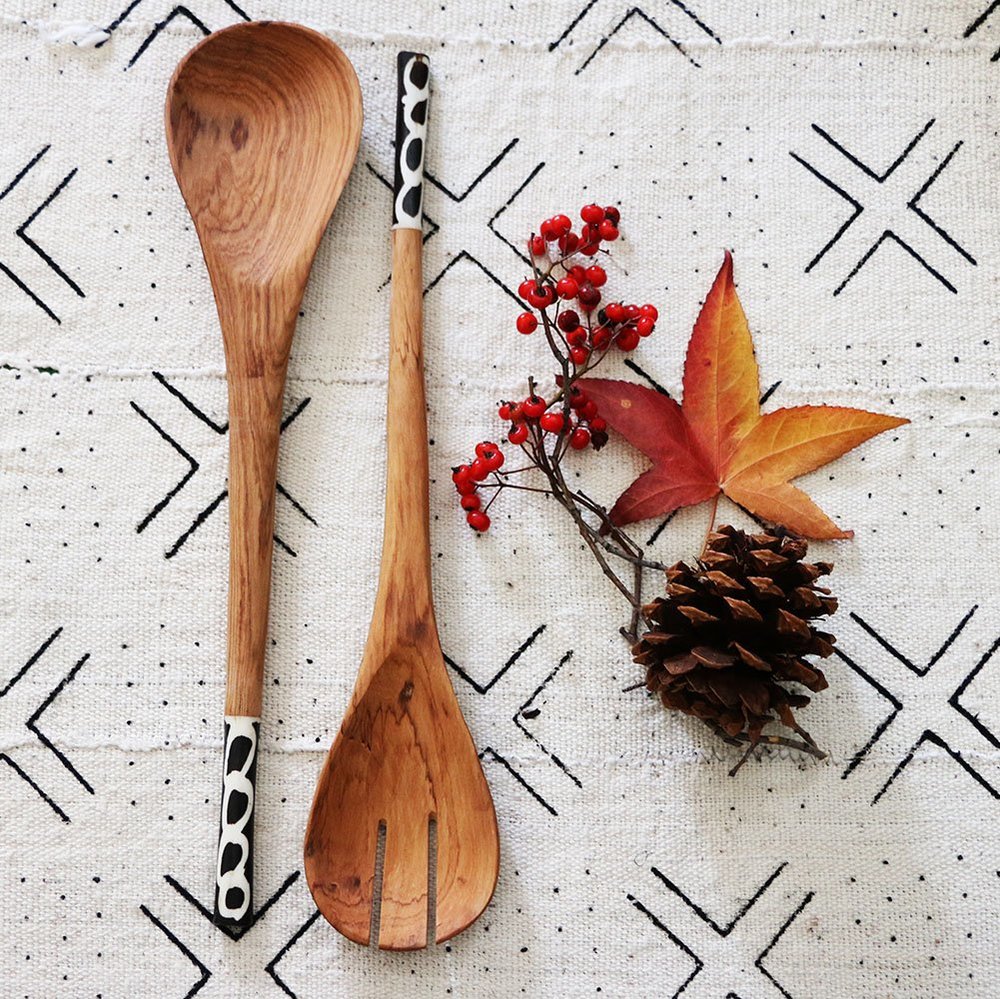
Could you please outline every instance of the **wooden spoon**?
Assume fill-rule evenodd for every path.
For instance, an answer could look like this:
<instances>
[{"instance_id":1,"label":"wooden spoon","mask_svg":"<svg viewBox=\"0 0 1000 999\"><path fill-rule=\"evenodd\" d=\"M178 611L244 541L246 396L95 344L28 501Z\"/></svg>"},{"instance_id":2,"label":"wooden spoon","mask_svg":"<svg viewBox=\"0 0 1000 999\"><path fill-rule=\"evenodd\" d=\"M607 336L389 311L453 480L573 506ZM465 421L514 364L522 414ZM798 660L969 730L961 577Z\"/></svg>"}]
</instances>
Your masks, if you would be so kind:
<instances>
[{"instance_id":1,"label":"wooden spoon","mask_svg":"<svg viewBox=\"0 0 1000 999\"><path fill-rule=\"evenodd\" d=\"M399 65L387 428L388 450L385 523L380 578L371 625L352 700L320 776L305 838L305 869L309 887L323 916L344 935L362 945L377 937L379 947L395 950L416 949L459 933L483 911L495 889L499 861L498 834L493 804L470 733L462 717L440 648L432 601L430 568L427 431L422 358L422 176L428 90L427 57L413 53L400 53ZM385 840L381 884L376 883L376 856L380 838ZM372 917L380 900L380 921Z\"/></svg>"},{"instance_id":2,"label":"wooden spoon","mask_svg":"<svg viewBox=\"0 0 1000 999\"><path fill-rule=\"evenodd\" d=\"M291 23L242 23L210 35L183 58L170 82L166 105L166 129L172 167L198 233L213 288L224 341L229 395L230 468L229 473L230 549L224 779L216 893L216 918L239 928L252 922L252 846L254 791L270 588L276 468L285 374L299 306L317 246L347 180L359 146L362 118L361 93L353 67L340 49L321 34Z\"/></svg>"}]
</instances>

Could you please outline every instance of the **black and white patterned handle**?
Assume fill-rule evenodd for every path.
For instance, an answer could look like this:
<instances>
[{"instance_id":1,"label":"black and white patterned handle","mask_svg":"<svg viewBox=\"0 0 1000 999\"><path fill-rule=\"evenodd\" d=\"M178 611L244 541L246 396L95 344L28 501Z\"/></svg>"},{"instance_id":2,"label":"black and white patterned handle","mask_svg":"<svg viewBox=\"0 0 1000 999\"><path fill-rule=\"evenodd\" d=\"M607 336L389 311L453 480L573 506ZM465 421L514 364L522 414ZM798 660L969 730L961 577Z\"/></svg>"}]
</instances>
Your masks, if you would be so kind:
<instances>
[{"instance_id":1,"label":"black and white patterned handle","mask_svg":"<svg viewBox=\"0 0 1000 999\"><path fill-rule=\"evenodd\" d=\"M427 55L411 52L400 52L397 59L398 85L396 124L396 146L393 212L393 228L422 229L422 203L424 172L424 158L429 96L429 72Z\"/></svg>"},{"instance_id":2,"label":"black and white patterned handle","mask_svg":"<svg viewBox=\"0 0 1000 999\"><path fill-rule=\"evenodd\" d=\"M253 920L252 896L253 870L253 820L260 719L255 717L226 715L225 719L224 762L219 843L216 874L215 921L237 928L247 928Z\"/></svg>"}]
</instances>

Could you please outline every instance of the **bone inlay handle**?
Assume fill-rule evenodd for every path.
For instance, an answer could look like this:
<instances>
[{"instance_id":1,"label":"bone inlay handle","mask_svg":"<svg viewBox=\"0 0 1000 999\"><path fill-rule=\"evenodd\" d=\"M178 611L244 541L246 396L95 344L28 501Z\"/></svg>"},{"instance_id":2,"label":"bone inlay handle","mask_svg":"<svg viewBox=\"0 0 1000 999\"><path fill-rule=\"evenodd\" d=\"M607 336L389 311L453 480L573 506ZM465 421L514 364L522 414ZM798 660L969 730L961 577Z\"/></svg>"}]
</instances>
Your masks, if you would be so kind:
<instances>
[{"instance_id":1,"label":"bone inlay handle","mask_svg":"<svg viewBox=\"0 0 1000 999\"><path fill-rule=\"evenodd\" d=\"M219 845L217 862L215 912L217 922L244 929L252 923L253 839L253 816L255 801L255 787L260 721L257 717L225 715L224 773L223 777Z\"/></svg>"},{"instance_id":2,"label":"bone inlay handle","mask_svg":"<svg viewBox=\"0 0 1000 999\"><path fill-rule=\"evenodd\" d=\"M398 97L396 121L396 145L393 211L393 228L422 229L422 205L424 160L429 94L429 73L427 55L411 52L400 52L397 59L398 81Z\"/></svg>"}]
</instances>

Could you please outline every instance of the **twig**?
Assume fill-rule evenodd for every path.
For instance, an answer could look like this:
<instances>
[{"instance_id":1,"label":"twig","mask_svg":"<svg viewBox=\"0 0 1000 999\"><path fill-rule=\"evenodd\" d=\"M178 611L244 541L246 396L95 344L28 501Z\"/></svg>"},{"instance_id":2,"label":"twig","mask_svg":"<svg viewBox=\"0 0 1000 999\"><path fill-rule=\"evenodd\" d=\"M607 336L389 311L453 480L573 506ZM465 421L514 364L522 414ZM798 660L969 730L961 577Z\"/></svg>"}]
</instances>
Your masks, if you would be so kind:
<instances>
[{"instance_id":1,"label":"twig","mask_svg":"<svg viewBox=\"0 0 1000 999\"><path fill-rule=\"evenodd\" d=\"M633 644L638 640L638 627L640 619L642 615L642 602L641 598L643 566L641 560L635 562L634 571L634 590L635 602L633 605L632 617L628 628L628 632L625 637Z\"/></svg>"},{"instance_id":2,"label":"twig","mask_svg":"<svg viewBox=\"0 0 1000 999\"><path fill-rule=\"evenodd\" d=\"M762 744L783 746L810 755L819 760L825 760L828 754L819 749L813 741L802 742L775 735L762 735L756 740L750 742L745 752L739 761L729 772L729 776L735 776L752 754L753 750ZM741 737L738 742L749 741L748 737Z\"/></svg>"},{"instance_id":3,"label":"twig","mask_svg":"<svg viewBox=\"0 0 1000 999\"><path fill-rule=\"evenodd\" d=\"M729 777L735 777L744 764L748 761L753 751L758 746L758 741L751 741L746 750L737 763L729 772Z\"/></svg>"}]
</instances>

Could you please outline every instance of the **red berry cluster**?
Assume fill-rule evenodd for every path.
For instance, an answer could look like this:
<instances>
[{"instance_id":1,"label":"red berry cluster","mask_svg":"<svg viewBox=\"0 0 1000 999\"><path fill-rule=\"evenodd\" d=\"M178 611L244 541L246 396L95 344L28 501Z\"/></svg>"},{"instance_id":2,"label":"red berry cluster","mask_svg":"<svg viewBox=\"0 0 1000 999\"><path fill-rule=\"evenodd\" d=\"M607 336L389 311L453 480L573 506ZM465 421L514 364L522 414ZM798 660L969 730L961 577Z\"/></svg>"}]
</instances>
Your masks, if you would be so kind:
<instances>
[{"instance_id":1,"label":"red berry cluster","mask_svg":"<svg viewBox=\"0 0 1000 999\"><path fill-rule=\"evenodd\" d=\"M580 211L581 223L576 231L569 215L557 214L543 221L528 241L533 276L524 280L518 288L520 298L531 308L517 316L516 329L527 336L541 329L560 369L553 392L546 398L537 392L534 381L529 379L529 395L519 401L502 401L498 416L508 424L507 441L522 450L530 465L548 477L552 491L566 488L558 467L568 450L600 449L608 441L607 426L596 405L576 383L605 358L612 345L629 352L654 331L658 316L655 306L603 300L608 276L606 268L592 259L619 238L620 211L615 207L586 204ZM491 526L487 511L497 491L516 484L509 477L528 468L497 473L505 458L496 443L484 442L476 447L476 459L453 470L453 478L470 527L483 532ZM486 488L495 492L484 507L478 493L486 477Z\"/></svg>"},{"instance_id":2,"label":"red berry cluster","mask_svg":"<svg viewBox=\"0 0 1000 999\"><path fill-rule=\"evenodd\" d=\"M583 369L595 355L599 356L613 344L623 351L631 351L654 330L658 314L654 306L612 302L601 308L602 288L607 282L607 271L598 264L573 263L568 259L576 252L592 257L602 249L602 243L616 241L619 236L620 213L614 206L602 207L591 203L580 210L582 225L579 233L573 232L571 218L561 214L545 220L529 241L529 250L534 260L537 277L524 280L518 288L520 297L534 309L540 311L547 331L559 337L573 366ZM526 311L517 316L516 327L521 334L531 334L539 327L539 321L534 312ZM554 306L557 314L551 318L546 310ZM552 243L558 252L553 260Z\"/></svg>"},{"instance_id":3,"label":"red berry cluster","mask_svg":"<svg viewBox=\"0 0 1000 999\"><path fill-rule=\"evenodd\" d=\"M579 252L587 256L594 256L600 249L601 242L613 242L619 237L620 212L613 206L602 207L592 203L581 210L582 225L578 234L574 232L572 220L566 214L558 214L542 222L538 234L531 237L529 248L533 256L540 257L548 252L547 244L555 243L563 257Z\"/></svg>"},{"instance_id":4,"label":"red berry cluster","mask_svg":"<svg viewBox=\"0 0 1000 999\"><path fill-rule=\"evenodd\" d=\"M511 423L506 439L513 445L524 445L532 436L534 445L543 446L545 434L559 435L566 434L569 446L576 450L582 450L592 443L597 450L607 442L606 421L598 415L597 404L575 385L570 387L568 407L564 404L564 400L558 397L550 402L535 393L520 402L505 401L500 404L497 415L503 420Z\"/></svg>"},{"instance_id":5,"label":"red berry cluster","mask_svg":"<svg viewBox=\"0 0 1000 999\"><path fill-rule=\"evenodd\" d=\"M488 478L490 474L497 471L504 464L504 456L498 445L492 442L485 441L478 444L475 449L476 457L469 463L453 467L452 478L459 496L462 509L466 511L466 520L470 527L479 532L486 531L490 525L490 518L482 508L482 501L478 492L479 484Z\"/></svg>"}]
</instances>

